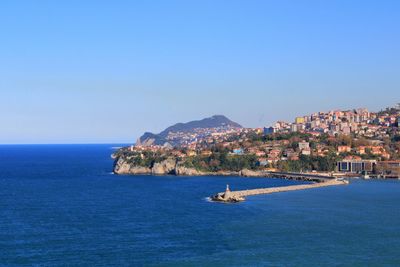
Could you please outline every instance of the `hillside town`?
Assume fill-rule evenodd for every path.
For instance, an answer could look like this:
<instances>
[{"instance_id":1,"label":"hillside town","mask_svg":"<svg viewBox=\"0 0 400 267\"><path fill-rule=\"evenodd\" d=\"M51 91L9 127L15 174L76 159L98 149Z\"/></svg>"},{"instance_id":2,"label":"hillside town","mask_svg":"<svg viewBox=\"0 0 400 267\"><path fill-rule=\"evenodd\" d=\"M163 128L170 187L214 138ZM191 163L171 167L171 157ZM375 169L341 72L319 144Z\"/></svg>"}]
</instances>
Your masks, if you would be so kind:
<instances>
[{"instance_id":1,"label":"hillside town","mask_svg":"<svg viewBox=\"0 0 400 267\"><path fill-rule=\"evenodd\" d=\"M364 108L343 111L339 110L324 112L318 112L308 115L296 117L292 122L279 121L270 126L262 128L246 128L225 126L209 128L196 128L189 131L177 132L169 132L166 141L180 139L180 146L173 146L168 142L162 145L134 145L120 152L131 155L136 164L151 165L163 158L174 157L182 161L185 166L208 171L237 170L245 168L255 170L271 170L305 172L325 172L345 174L351 176L370 176L390 178L400 177L400 104L378 112L371 112Z\"/></svg>"}]
</instances>

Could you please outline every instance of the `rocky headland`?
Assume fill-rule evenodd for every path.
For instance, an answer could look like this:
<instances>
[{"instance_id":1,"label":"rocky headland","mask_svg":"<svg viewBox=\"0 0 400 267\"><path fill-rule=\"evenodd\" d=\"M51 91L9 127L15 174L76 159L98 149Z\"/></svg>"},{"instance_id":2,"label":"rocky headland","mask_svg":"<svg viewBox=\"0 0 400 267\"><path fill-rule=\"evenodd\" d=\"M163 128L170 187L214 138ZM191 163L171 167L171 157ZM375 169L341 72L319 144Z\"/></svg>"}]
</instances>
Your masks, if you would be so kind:
<instances>
[{"instance_id":1,"label":"rocky headland","mask_svg":"<svg viewBox=\"0 0 400 267\"><path fill-rule=\"evenodd\" d=\"M114 174L127 175L136 175L140 174L159 175L169 175L192 176L216 175L226 176L230 175L233 176L237 176L244 174L243 176L248 176L249 171L245 170L237 172L233 171L226 171L210 172L198 170L197 169L184 166L180 161L175 158L168 158L160 162L154 163L151 167L140 166L131 162L129 158L121 157L115 157L114 155L115 160L114 169Z\"/></svg>"},{"instance_id":2,"label":"rocky headland","mask_svg":"<svg viewBox=\"0 0 400 267\"><path fill-rule=\"evenodd\" d=\"M220 170L214 172L198 170L198 169L185 166L185 162L173 157L167 158L159 162L154 163L149 166L141 166L133 162L129 156L114 154L113 157L115 161L114 164L114 173L121 175L166 175L189 176L230 176L253 177L260 177L279 178L293 180L298 180L316 182L321 182L331 180L332 177L325 175L300 173L284 172L276 172L261 170L256 170L244 169L237 171Z\"/></svg>"}]
</instances>

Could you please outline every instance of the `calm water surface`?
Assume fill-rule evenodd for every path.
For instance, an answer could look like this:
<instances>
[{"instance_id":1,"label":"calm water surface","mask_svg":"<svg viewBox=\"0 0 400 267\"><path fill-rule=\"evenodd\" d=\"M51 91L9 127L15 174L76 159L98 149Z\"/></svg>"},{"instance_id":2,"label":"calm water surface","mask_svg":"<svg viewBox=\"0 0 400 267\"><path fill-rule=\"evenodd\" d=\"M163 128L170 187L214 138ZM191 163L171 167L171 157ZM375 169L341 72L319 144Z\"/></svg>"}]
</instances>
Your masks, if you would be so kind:
<instances>
[{"instance_id":1,"label":"calm water surface","mask_svg":"<svg viewBox=\"0 0 400 267\"><path fill-rule=\"evenodd\" d=\"M58 146L0 146L0 266L35 265L40 266L198 266L400 266L400 183L396 181L371 181L353 180L350 185L251 197L245 202L237 204L209 203L205 198L215 192L223 191L228 182L232 189L241 189L294 184L294 182L276 179L224 177L122 176L112 175L112 145L62 145Z\"/></svg>"}]
</instances>

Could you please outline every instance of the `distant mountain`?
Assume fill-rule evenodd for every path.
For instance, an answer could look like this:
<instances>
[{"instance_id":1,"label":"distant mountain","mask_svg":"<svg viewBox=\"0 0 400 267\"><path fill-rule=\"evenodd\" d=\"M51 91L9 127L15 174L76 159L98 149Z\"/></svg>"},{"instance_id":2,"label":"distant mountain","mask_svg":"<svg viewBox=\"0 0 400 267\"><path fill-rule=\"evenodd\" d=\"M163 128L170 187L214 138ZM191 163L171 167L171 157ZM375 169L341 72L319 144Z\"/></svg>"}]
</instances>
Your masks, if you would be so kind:
<instances>
[{"instance_id":1,"label":"distant mountain","mask_svg":"<svg viewBox=\"0 0 400 267\"><path fill-rule=\"evenodd\" d=\"M150 132L146 132L136 141L136 145L146 146L157 145L163 145L167 143L167 140L160 135L158 134L154 134Z\"/></svg>"},{"instance_id":2,"label":"distant mountain","mask_svg":"<svg viewBox=\"0 0 400 267\"><path fill-rule=\"evenodd\" d=\"M243 128L240 124L232 121L226 117L222 115L214 115L214 116L200 120L193 121L185 123L178 123L165 129L165 130L158 134L147 132L140 137L136 143L138 145L146 146L155 145L164 145L169 142L172 145L179 145L179 139L172 142L167 140L168 135L171 133L175 133L179 132L184 133L192 133L196 130L200 129L213 128L229 129L230 128Z\"/></svg>"},{"instance_id":3,"label":"distant mountain","mask_svg":"<svg viewBox=\"0 0 400 267\"><path fill-rule=\"evenodd\" d=\"M178 123L174 125L169 127L160 133L160 135L164 137L168 136L169 131L170 132L190 132L194 129L199 128L210 128L225 127L242 128L242 126L241 125L230 120L226 117L222 115L214 115L214 116L200 120L188 122L189 123Z\"/></svg>"}]
</instances>

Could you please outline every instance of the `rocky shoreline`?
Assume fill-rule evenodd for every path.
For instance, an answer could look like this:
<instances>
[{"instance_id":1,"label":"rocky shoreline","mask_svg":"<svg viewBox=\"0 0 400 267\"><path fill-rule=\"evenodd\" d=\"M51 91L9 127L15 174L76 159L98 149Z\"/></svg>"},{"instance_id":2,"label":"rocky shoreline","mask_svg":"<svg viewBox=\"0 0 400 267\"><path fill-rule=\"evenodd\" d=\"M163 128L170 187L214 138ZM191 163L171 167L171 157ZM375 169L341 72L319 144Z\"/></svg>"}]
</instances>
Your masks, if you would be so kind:
<instances>
[{"instance_id":1,"label":"rocky shoreline","mask_svg":"<svg viewBox=\"0 0 400 267\"><path fill-rule=\"evenodd\" d=\"M152 167L145 167L136 165L131 162L129 158L123 157L114 157L114 173L120 175L165 175L188 176L231 176L252 177L277 178L291 180L297 180L311 182L311 184L297 185L272 188L262 188L250 190L234 191L230 191L228 186L226 191L211 196L210 200L219 202L232 203L244 201L247 196L263 194L267 194L297 190L301 190L336 185L343 185L348 184L348 181L343 179L337 179L331 176L318 174L283 172L273 172L261 170L253 170L243 169L239 171L229 171L207 172L200 171L196 169L183 166L176 158L168 158L158 163L154 163Z\"/></svg>"},{"instance_id":2,"label":"rocky shoreline","mask_svg":"<svg viewBox=\"0 0 400 267\"><path fill-rule=\"evenodd\" d=\"M334 177L320 175L297 173L272 172L260 170L251 170L245 169L238 171L229 171L207 172L201 171L194 168L189 168L184 166L174 158L169 158L163 161L154 164L151 168L149 167L138 166L132 163L126 157L114 157L115 161L114 166L114 173L120 175L165 175L188 176L230 176L253 177L259 177L280 178L284 179L317 182L321 182L330 180Z\"/></svg>"},{"instance_id":3,"label":"rocky shoreline","mask_svg":"<svg viewBox=\"0 0 400 267\"><path fill-rule=\"evenodd\" d=\"M169 158L163 161L154 164L152 168L148 167L138 166L129 162L128 160L122 157L116 159L113 170L115 174L126 175L137 175L141 174L158 175L167 175L190 176L204 176L208 175L221 176L245 176L249 173L245 170L239 172L231 171L208 172L200 171L194 168L189 168L184 166L178 162L173 158Z\"/></svg>"}]
</instances>

